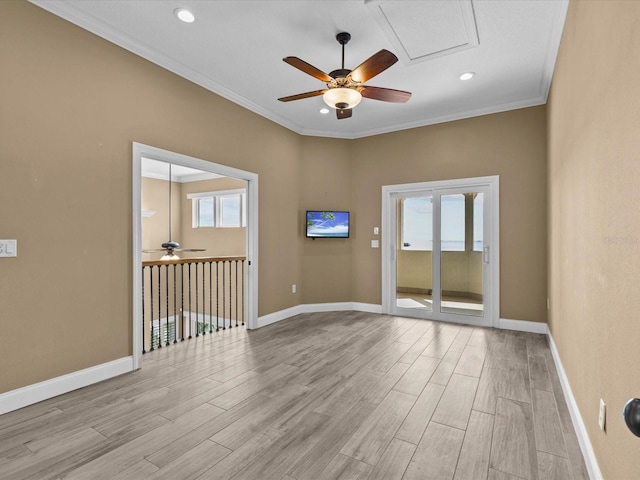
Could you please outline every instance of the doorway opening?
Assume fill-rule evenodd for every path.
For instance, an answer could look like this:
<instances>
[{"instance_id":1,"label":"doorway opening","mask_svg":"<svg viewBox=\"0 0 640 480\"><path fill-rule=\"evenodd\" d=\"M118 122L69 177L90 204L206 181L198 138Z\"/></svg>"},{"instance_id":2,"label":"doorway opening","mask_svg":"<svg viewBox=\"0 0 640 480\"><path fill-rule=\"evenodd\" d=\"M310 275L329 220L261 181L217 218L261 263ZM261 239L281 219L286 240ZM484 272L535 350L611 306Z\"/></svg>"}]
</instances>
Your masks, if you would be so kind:
<instances>
[{"instance_id":1,"label":"doorway opening","mask_svg":"<svg viewBox=\"0 0 640 480\"><path fill-rule=\"evenodd\" d=\"M139 367L142 354L182 340L224 329L245 326L250 329L257 327L257 207L258 175L253 173L140 144L133 143L133 243L134 301L133 334L134 369Z\"/></svg>"},{"instance_id":2,"label":"doorway opening","mask_svg":"<svg viewBox=\"0 0 640 480\"><path fill-rule=\"evenodd\" d=\"M456 180L387 186L383 187L383 312L392 314L478 325L497 326L499 314L498 176Z\"/></svg>"}]
</instances>

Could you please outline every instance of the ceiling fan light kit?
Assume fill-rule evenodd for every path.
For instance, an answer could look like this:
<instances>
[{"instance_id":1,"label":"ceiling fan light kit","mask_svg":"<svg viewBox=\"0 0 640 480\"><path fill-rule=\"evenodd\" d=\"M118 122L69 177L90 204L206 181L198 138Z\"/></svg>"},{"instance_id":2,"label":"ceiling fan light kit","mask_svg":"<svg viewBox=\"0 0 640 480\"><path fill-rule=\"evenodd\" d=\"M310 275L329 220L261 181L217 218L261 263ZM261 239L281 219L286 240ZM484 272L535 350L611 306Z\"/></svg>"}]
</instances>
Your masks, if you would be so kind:
<instances>
[{"instance_id":1,"label":"ceiling fan light kit","mask_svg":"<svg viewBox=\"0 0 640 480\"><path fill-rule=\"evenodd\" d=\"M350 109L358 105L362 99L362 96L357 89L341 87L328 89L323 95L323 100L329 107L337 109Z\"/></svg>"},{"instance_id":2,"label":"ceiling fan light kit","mask_svg":"<svg viewBox=\"0 0 640 480\"><path fill-rule=\"evenodd\" d=\"M326 83L328 88L280 98L279 101L286 102L322 95L324 101L329 107L334 108L338 119L350 118L352 114L352 109L360 103L363 97L375 100L397 103L405 103L411 96L411 92L378 87L366 86L364 83L396 63L399 59L392 53L383 49L372 56L353 70L345 69L344 64L344 54L345 46L352 37L348 32L341 32L336 35L336 39L342 47L342 68L334 70L328 74L296 57L284 57L283 61L311 76Z\"/></svg>"}]
</instances>

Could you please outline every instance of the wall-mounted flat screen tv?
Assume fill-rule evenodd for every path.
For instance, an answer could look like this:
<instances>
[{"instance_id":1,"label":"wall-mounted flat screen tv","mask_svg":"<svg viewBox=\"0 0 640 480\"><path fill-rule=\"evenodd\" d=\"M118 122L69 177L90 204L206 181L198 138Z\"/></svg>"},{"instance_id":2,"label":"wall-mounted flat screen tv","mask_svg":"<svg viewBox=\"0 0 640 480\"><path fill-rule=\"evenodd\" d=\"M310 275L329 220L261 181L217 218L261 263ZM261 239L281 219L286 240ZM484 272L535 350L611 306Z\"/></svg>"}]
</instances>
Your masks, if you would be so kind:
<instances>
[{"instance_id":1,"label":"wall-mounted flat screen tv","mask_svg":"<svg viewBox=\"0 0 640 480\"><path fill-rule=\"evenodd\" d=\"M306 237L311 238L349 238L350 214L344 211L320 211L310 210L306 212Z\"/></svg>"}]
</instances>

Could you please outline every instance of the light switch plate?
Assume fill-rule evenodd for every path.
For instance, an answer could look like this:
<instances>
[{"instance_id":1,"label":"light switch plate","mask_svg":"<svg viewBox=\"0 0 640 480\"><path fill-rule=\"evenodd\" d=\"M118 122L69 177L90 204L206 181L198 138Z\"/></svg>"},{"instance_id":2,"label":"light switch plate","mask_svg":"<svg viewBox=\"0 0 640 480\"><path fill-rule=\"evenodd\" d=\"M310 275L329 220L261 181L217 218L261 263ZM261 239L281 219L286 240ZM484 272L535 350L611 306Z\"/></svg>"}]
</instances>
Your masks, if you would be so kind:
<instances>
[{"instance_id":1,"label":"light switch plate","mask_svg":"<svg viewBox=\"0 0 640 480\"><path fill-rule=\"evenodd\" d=\"M379 248L379 241L377 240L371 240L371 247L374 248Z\"/></svg>"},{"instance_id":2,"label":"light switch plate","mask_svg":"<svg viewBox=\"0 0 640 480\"><path fill-rule=\"evenodd\" d=\"M5 239L0 241L0 257L17 257L17 240L13 239Z\"/></svg>"}]
</instances>

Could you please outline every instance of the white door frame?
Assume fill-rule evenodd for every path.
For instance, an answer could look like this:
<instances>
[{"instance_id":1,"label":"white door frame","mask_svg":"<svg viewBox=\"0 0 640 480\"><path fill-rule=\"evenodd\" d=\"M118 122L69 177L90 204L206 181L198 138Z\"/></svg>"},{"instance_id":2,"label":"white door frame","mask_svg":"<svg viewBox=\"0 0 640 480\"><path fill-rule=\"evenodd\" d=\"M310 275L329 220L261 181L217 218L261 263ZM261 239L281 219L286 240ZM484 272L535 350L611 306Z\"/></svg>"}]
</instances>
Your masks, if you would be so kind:
<instances>
[{"instance_id":1,"label":"white door frame","mask_svg":"<svg viewBox=\"0 0 640 480\"><path fill-rule=\"evenodd\" d=\"M251 329L258 328L258 174L219 164L139 143L133 142L132 154L133 206L133 315L132 321L133 341L133 369L139 369L142 355L141 331L142 311L142 281L140 273L142 258L141 170L142 159L147 158L177 165L185 166L204 171L247 181L247 233L246 237L247 281L245 285L246 291L246 328Z\"/></svg>"},{"instance_id":2,"label":"white door frame","mask_svg":"<svg viewBox=\"0 0 640 480\"><path fill-rule=\"evenodd\" d=\"M418 194L425 191L432 192L436 191L444 193L448 190L462 188L487 187L489 209L485 209L484 220L490 235L488 273L486 277L487 294L485 301L486 309L484 317L478 323L478 317L460 318L447 314L447 319L471 324L498 327L500 315L500 269L499 262L500 258L499 235L499 176L492 176L439 181L394 185L382 186L382 312L388 314L392 314L394 308L396 295L395 286L395 271L397 244L396 225L394 225L396 204L393 197L398 194ZM433 319L445 319L434 311ZM437 230L434 226L434 236Z\"/></svg>"}]
</instances>

